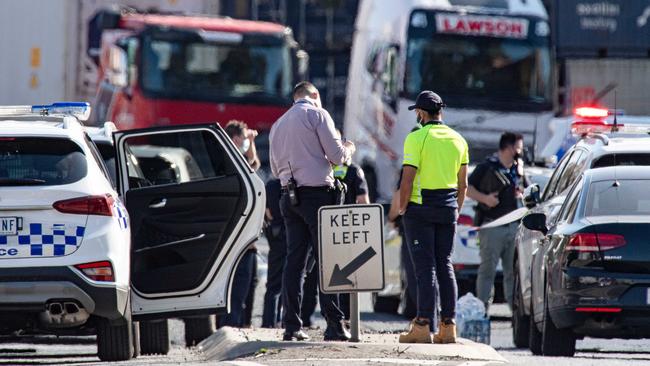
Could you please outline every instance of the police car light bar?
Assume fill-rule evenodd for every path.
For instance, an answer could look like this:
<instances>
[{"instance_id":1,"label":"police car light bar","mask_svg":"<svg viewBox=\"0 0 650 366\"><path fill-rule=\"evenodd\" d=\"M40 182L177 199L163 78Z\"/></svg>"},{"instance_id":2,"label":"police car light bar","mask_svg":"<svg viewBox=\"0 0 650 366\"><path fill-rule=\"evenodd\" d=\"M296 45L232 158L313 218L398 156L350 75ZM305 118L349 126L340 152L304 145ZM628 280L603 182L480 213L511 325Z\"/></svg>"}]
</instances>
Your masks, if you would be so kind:
<instances>
[{"instance_id":1,"label":"police car light bar","mask_svg":"<svg viewBox=\"0 0 650 366\"><path fill-rule=\"evenodd\" d=\"M91 110L90 104L86 102L58 102L48 105L33 105L11 106L0 106L0 116L21 116L28 115L51 116L73 116L81 121L85 121L89 118Z\"/></svg>"},{"instance_id":2,"label":"police car light bar","mask_svg":"<svg viewBox=\"0 0 650 366\"><path fill-rule=\"evenodd\" d=\"M575 109L575 116L579 118L590 118L601 119L606 118L609 114L609 110L604 108L590 107L580 107Z\"/></svg>"}]
</instances>

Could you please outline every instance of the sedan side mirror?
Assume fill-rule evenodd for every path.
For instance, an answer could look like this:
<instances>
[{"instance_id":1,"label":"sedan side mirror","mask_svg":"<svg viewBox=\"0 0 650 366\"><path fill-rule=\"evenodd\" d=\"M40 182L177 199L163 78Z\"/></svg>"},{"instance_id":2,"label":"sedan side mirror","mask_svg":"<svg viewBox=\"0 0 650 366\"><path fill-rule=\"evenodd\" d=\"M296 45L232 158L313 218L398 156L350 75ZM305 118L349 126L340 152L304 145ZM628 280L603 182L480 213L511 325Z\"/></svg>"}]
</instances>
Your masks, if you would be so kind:
<instances>
[{"instance_id":1,"label":"sedan side mirror","mask_svg":"<svg viewBox=\"0 0 650 366\"><path fill-rule=\"evenodd\" d=\"M540 189L538 184L532 184L526 188L524 192L524 199L523 197L524 205L529 209L534 207L541 202Z\"/></svg>"},{"instance_id":2,"label":"sedan side mirror","mask_svg":"<svg viewBox=\"0 0 650 366\"><path fill-rule=\"evenodd\" d=\"M523 217L522 222L525 227L530 230L536 231L540 231L542 234L546 235L548 231L546 224L546 215L542 213L532 213Z\"/></svg>"}]
</instances>

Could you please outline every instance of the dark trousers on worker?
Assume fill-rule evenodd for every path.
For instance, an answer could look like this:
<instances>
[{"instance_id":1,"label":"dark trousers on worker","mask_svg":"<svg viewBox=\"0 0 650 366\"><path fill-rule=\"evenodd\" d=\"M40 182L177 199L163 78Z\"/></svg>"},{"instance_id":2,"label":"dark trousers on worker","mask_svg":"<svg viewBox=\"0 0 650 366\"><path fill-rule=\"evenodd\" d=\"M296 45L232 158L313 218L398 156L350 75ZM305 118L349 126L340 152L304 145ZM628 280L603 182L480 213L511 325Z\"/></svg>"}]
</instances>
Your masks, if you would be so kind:
<instances>
[{"instance_id":1,"label":"dark trousers on worker","mask_svg":"<svg viewBox=\"0 0 650 366\"><path fill-rule=\"evenodd\" d=\"M241 327L245 326L247 301L252 284L254 280L254 273L256 269L257 251L254 249L248 249L243 255L235 271L233 282L231 297L231 305L229 313L219 318L218 325L222 326Z\"/></svg>"},{"instance_id":2,"label":"dark trousers on worker","mask_svg":"<svg viewBox=\"0 0 650 366\"><path fill-rule=\"evenodd\" d=\"M264 306L262 318L262 327L267 328L275 328L277 324L281 321L281 316L280 312L281 308L282 274L285 261L287 244L286 241L286 234L283 222L282 225L271 226L266 229L267 234L266 236L269 244L268 261L266 289L264 300Z\"/></svg>"},{"instance_id":3,"label":"dark trousers on worker","mask_svg":"<svg viewBox=\"0 0 650 366\"><path fill-rule=\"evenodd\" d=\"M457 293L457 286L451 259L453 249L457 210L452 208L434 207L410 203L404 216L403 220L406 238L414 267L417 286L417 317L430 319L432 325L436 323L436 298L438 292L440 296L440 314L442 318L454 318ZM435 290L438 284L438 291Z\"/></svg>"},{"instance_id":4,"label":"dark trousers on worker","mask_svg":"<svg viewBox=\"0 0 650 366\"><path fill-rule=\"evenodd\" d=\"M318 259L318 209L323 206L335 204L337 192L323 188L300 187L298 191L300 200L299 206L293 206L287 193L283 192L280 204L282 215L285 222L287 237L287 255L283 275L283 319L286 332L294 332L302 328L301 311L302 288L310 245L315 259ZM329 323L339 321L343 318L343 314L339 308L337 296L324 294L319 291L319 300L322 314Z\"/></svg>"},{"instance_id":5,"label":"dark trousers on worker","mask_svg":"<svg viewBox=\"0 0 650 366\"><path fill-rule=\"evenodd\" d=\"M312 317L318 303L318 284L319 280L317 264L314 260L312 255L309 253L309 258L307 263L306 274L303 285L303 295L301 303L301 318L304 327L312 327Z\"/></svg>"}]
</instances>

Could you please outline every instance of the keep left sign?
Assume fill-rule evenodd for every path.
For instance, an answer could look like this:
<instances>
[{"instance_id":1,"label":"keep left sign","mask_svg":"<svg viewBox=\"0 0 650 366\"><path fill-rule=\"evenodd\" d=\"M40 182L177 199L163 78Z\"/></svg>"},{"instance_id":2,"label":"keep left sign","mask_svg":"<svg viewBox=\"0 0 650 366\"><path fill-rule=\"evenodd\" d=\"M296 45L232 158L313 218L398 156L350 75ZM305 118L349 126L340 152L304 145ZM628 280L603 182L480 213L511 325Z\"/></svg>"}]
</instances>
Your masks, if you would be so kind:
<instances>
[{"instance_id":1,"label":"keep left sign","mask_svg":"<svg viewBox=\"0 0 650 366\"><path fill-rule=\"evenodd\" d=\"M383 210L382 205L362 205L324 206L319 209L319 251L320 287L323 292L328 293L379 291L385 287L383 249L384 244L383 229Z\"/></svg>"}]
</instances>

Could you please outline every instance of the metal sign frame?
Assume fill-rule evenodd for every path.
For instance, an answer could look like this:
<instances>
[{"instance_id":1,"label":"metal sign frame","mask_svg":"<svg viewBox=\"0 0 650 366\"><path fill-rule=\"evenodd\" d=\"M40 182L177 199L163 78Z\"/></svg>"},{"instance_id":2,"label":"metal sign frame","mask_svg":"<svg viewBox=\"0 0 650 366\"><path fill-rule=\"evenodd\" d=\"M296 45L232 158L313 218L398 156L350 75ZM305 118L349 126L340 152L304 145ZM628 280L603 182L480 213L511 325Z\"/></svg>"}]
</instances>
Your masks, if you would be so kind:
<instances>
[{"instance_id":1,"label":"metal sign frame","mask_svg":"<svg viewBox=\"0 0 650 366\"><path fill-rule=\"evenodd\" d=\"M355 204L351 205L346 205L324 206L320 208L318 212L319 232L318 244L319 248L319 285L322 292L328 294L349 293L372 292L382 291L385 287L385 273L384 250L385 239L384 234L384 209L382 205L376 204ZM381 243L379 251L374 253L380 256L381 266L381 286L378 288L345 288L338 290L334 290L328 289L332 286L327 285L323 282L324 278L323 265L323 233L322 216L325 211L357 208L357 207L378 209L380 213L380 227L381 225L380 235ZM356 260L359 260L366 253L367 249L346 263L339 263L343 266L343 271ZM334 268L339 268L337 263ZM355 269L350 275L357 271ZM371 245L366 248L373 248ZM360 267L366 263L364 262Z\"/></svg>"}]
</instances>

